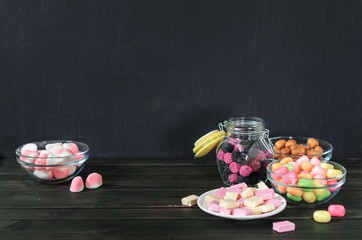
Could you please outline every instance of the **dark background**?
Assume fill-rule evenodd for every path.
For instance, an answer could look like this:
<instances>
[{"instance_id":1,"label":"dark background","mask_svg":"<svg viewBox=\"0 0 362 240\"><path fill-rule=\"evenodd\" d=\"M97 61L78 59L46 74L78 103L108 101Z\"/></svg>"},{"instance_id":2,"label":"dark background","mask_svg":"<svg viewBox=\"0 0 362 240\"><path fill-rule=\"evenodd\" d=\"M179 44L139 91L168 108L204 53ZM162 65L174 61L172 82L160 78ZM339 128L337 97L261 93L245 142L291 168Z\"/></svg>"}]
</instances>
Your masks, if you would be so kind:
<instances>
[{"instance_id":1,"label":"dark background","mask_svg":"<svg viewBox=\"0 0 362 240\"><path fill-rule=\"evenodd\" d=\"M171 0L87 1L20 1L0 1L0 156L12 157L17 146L26 142L49 139L68 139L81 141L90 145L92 157L192 157L193 142L203 134L217 127L218 123L232 116L252 115L264 118L273 137L284 134L312 136L326 140L333 144L335 157L360 157L362 153L361 135L362 43L362 1L224 1Z\"/></svg>"}]
</instances>

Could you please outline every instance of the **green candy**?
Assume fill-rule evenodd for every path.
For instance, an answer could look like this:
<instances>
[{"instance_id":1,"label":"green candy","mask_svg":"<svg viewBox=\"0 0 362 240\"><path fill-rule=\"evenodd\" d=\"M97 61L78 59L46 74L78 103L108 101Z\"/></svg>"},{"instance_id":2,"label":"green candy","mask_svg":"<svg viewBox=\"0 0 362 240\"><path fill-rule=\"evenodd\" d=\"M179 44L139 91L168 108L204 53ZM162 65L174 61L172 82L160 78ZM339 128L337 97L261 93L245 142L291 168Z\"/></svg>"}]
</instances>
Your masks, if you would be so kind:
<instances>
[{"instance_id":1,"label":"green candy","mask_svg":"<svg viewBox=\"0 0 362 240\"><path fill-rule=\"evenodd\" d=\"M331 192L329 191L325 191L325 193L321 195L317 195L317 199L318 201L322 201L327 198L331 195Z\"/></svg>"},{"instance_id":2,"label":"green candy","mask_svg":"<svg viewBox=\"0 0 362 240\"><path fill-rule=\"evenodd\" d=\"M292 164L289 163L284 165L285 166L289 169L289 171L293 172L294 170L294 166Z\"/></svg>"},{"instance_id":3,"label":"green candy","mask_svg":"<svg viewBox=\"0 0 362 240\"><path fill-rule=\"evenodd\" d=\"M295 196L291 194L287 193L287 197L291 200L296 202L300 202L302 199L302 197L300 196Z\"/></svg>"},{"instance_id":4,"label":"green candy","mask_svg":"<svg viewBox=\"0 0 362 240\"><path fill-rule=\"evenodd\" d=\"M298 186L303 187L309 187L307 188L303 188L303 191L308 192L310 192L314 190L312 189L314 186L312 179L307 179L301 178L303 179L299 179L298 184ZM309 188L311 189L308 189Z\"/></svg>"}]
</instances>

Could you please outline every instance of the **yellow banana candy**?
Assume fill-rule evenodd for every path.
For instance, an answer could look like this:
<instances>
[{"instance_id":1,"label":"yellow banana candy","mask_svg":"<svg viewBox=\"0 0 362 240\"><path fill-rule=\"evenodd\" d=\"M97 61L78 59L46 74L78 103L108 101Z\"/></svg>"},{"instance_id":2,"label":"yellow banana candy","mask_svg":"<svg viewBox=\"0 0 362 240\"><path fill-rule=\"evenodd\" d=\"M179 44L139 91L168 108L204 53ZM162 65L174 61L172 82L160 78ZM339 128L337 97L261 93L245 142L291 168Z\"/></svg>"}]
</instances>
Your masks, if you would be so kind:
<instances>
[{"instance_id":1,"label":"yellow banana candy","mask_svg":"<svg viewBox=\"0 0 362 240\"><path fill-rule=\"evenodd\" d=\"M202 141L203 142L208 139L212 138L212 137L217 135L221 132L218 130L215 130L211 131L208 133L204 135L195 142L194 145L195 146L199 145Z\"/></svg>"},{"instance_id":2,"label":"yellow banana candy","mask_svg":"<svg viewBox=\"0 0 362 240\"><path fill-rule=\"evenodd\" d=\"M195 142L196 146L194 147L193 151L195 154L195 158L201 157L206 155L207 154L222 141L226 134L224 131L215 130L205 135Z\"/></svg>"},{"instance_id":3,"label":"yellow banana candy","mask_svg":"<svg viewBox=\"0 0 362 240\"><path fill-rule=\"evenodd\" d=\"M195 153L201 149L206 143L209 143L209 141L214 139L218 137L223 134L224 134L224 131L223 131L215 130L217 131L213 131L206 134L194 143L196 144L193 149L193 153Z\"/></svg>"}]
</instances>

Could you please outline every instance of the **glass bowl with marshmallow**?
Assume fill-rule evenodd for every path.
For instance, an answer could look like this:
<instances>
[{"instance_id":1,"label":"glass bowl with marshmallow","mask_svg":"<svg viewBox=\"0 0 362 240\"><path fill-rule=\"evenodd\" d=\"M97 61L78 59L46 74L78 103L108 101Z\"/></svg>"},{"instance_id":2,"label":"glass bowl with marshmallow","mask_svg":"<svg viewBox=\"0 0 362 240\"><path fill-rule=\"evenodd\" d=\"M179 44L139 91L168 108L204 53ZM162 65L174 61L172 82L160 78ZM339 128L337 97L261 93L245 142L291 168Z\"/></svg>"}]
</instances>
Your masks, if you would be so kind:
<instances>
[{"instance_id":1,"label":"glass bowl with marshmallow","mask_svg":"<svg viewBox=\"0 0 362 240\"><path fill-rule=\"evenodd\" d=\"M89 157L89 147L85 144L77 141L61 140L49 140L45 141L41 141L28 143L22 145L16 149L16 159L22 168L30 177L39 182L47 184L56 184L68 181L80 173Z\"/></svg>"}]
</instances>

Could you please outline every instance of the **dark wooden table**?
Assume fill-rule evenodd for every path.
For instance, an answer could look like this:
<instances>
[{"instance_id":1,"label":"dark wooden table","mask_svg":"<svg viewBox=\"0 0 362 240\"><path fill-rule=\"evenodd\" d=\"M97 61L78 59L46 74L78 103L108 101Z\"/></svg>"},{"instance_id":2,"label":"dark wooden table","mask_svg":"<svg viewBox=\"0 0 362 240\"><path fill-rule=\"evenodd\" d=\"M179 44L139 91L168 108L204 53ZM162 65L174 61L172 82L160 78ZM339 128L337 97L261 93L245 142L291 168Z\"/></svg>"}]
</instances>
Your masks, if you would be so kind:
<instances>
[{"instance_id":1,"label":"dark wooden table","mask_svg":"<svg viewBox=\"0 0 362 240\"><path fill-rule=\"evenodd\" d=\"M85 189L82 193L73 193L69 191L70 182L57 185L45 185L36 182L24 173L14 159L0 159L0 239L32 239L36 240L49 239L171 239L255 239L272 238L305 239L309 238L328 239L357 239L362 237L362 159L335 160L343 164L348 170L347 181L337 196L329 203L316 208L303 208L288 205L286 209L277 215L263 219L248 221L229 220L208 215L195 206L190 208L181 205L181 198L191 194L199 195L208 190L220 187L222 183L217 171L215 160L211 158L195 159L90 159L80 175L85 178L90 172L98 172L103 175L104 184L101 188L94 190ZM311 216L316 209L325 209L332 203L346 205L347 215L341 219L332 219L331 223L321 224L314 221ZM282 234L272 231L272 222L290 219L296 224L296 231Z\"/></svg>"}]
</instances>

